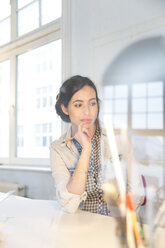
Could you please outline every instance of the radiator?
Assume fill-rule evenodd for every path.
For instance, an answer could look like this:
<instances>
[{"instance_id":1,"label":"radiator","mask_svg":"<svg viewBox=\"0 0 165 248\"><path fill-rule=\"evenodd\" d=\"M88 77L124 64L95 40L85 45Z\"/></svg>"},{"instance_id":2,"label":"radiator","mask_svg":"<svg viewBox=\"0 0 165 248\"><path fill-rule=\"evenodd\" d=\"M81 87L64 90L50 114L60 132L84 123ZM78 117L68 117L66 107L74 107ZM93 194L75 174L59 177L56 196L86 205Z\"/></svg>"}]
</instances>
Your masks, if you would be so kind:
<instances>
[{"instance_id":1,"label":"radiator","mask_svg":"<svg viewBox=\"0 0 165 248\"><path fill-rule=\"evenodd\" d=\"M0 181L0 192L6 193L11 190L14 190L14 195L21 196L25 197L26 195L26 187L20 184L16 183L7 182L3 181Z\"/></svg>"}]
</instances>

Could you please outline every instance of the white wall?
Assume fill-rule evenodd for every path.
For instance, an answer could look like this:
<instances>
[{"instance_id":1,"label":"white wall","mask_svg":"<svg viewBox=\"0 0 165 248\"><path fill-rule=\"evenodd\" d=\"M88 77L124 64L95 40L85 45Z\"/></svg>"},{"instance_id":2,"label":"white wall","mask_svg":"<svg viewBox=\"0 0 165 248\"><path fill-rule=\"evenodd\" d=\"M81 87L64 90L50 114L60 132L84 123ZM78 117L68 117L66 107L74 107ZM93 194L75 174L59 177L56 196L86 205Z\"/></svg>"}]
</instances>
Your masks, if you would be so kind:
<instances>
[{"instance_id":1,"label":"white wall","mask_svg":"<svg viewBox=\"0 0 165 248\"><path fill-rule=\"evenodd\" d=\"M49 169L48 169L44 171L38 169L34 170L27 167L26 170L22 165L22 169L21 167L14 168L17 166L13 166L13 168L7 169L4 165L4 168L0 167L0 181L5 182L10 182L20 184L25 187L25 196L34 199L51 199L51 200L55 199L55 191L54 182L53 178ZM1 192L1 187L0 190Z\"/></svg>"},{"instance_id":2,"label":"white wall","mask_svg":"<svg viewBox=\"0 0 165 248\"><path fill-rule=\"evenodd\" d=\"M72 0L72 26L71 30L72 34L72 54L71 58L72 66L72 74L80 74L89 76L98 84L102 82L103 75L110 62L118 55L121 50L137 40L157 35L161 35L165 34L165 1L161 0L106 0Z\"/></svg>"}]
</instances>

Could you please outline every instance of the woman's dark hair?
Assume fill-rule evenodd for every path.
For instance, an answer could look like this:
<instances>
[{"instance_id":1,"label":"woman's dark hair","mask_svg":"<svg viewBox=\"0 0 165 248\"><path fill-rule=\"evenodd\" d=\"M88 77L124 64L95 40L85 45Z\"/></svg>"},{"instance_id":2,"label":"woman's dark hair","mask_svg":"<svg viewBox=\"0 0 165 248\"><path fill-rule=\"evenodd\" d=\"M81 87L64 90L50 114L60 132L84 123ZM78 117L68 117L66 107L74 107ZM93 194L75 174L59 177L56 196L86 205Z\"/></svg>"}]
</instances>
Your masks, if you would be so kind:
<instances>
[{"instance_id":1,"label":"woman's dark hair","mask_svg":"<svg viewBox=\"0 0 165 248\"><path fill-rule=\"evenodd\" d=\"M56 102L55 106L56 112L61 118L62 120L66 122L70 122L70 119L68 115L64 114L64 113L61 108L61 104L62 104L66 107L67 107L70 100L75 93L85 86L89 86L93 88L95 90L97 103L98 103L98 110L99 108L99 100L96 87L92 81L89 78L78 75L77 75L68 79L64 82L60 88L59 93L56 98Z\"/></svg>"}]
</instances>

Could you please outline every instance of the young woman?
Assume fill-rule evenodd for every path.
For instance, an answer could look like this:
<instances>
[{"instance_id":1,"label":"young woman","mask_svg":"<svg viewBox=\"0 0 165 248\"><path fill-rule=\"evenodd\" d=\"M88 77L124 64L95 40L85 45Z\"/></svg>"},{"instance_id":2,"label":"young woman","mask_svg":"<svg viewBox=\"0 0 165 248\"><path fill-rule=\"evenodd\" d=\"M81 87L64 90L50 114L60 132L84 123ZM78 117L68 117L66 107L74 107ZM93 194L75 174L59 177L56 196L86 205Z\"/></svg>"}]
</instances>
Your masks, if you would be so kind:
<instances>
[{"instance_id":1,"label":"young woman","mask_svg":"<svg viewBox=\"0 0 165 248\"><path fill-rule=\"evenodd\" d=\"M64 122L70 122L71 126L68 132L52 143L50 147L50 156L51 160L52 174L55 180L56 188L56 197L59 202L67 212L73 213L79 208L82 210L88 211L105 215L110 215L111 212L103 198L102 186L103 180L104 165L107 160L112 158L108 146L108 141L105 130L101 128L98 120L99 110L99 100L96 88L94 84L89 78L80 76L74 76L64 82L60 89L57 99L55 107L57 113ZM139 207L143 199L143 197L139 197L135 204ZM139 178L139 185L141 186L142 182Z\"/></svg>"}]
</instances>

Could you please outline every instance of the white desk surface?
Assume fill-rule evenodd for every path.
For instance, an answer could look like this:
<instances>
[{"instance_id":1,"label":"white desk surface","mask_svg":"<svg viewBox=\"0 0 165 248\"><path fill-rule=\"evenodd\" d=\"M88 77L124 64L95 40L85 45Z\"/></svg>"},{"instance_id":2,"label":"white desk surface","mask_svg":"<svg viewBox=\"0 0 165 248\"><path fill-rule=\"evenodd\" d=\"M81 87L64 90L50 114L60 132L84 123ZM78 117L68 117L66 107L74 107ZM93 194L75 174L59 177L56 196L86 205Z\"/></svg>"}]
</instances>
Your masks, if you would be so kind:
<instances>
[{"instance_id":1,"label":"white desk surface","mask_svg":"<svg viewBox=\"0 0 165 248\"><path fill-rule=\"evenodd\" d=\"M120 243L116 236L116 222L114 218L91 213L83 211L79 211L74 214L68 214L62 211L62 210L56 201L40 200L33 200L11 195L9 198L0 203L0 222L6 224L0 232L2 232L6 235L4 239L5 243L2 248L82 248L110 248L121 248ZM156 248L163 248L165 241L165 230L161 229L159 233L159 243Z\"/></svg>"}]
</instances>

